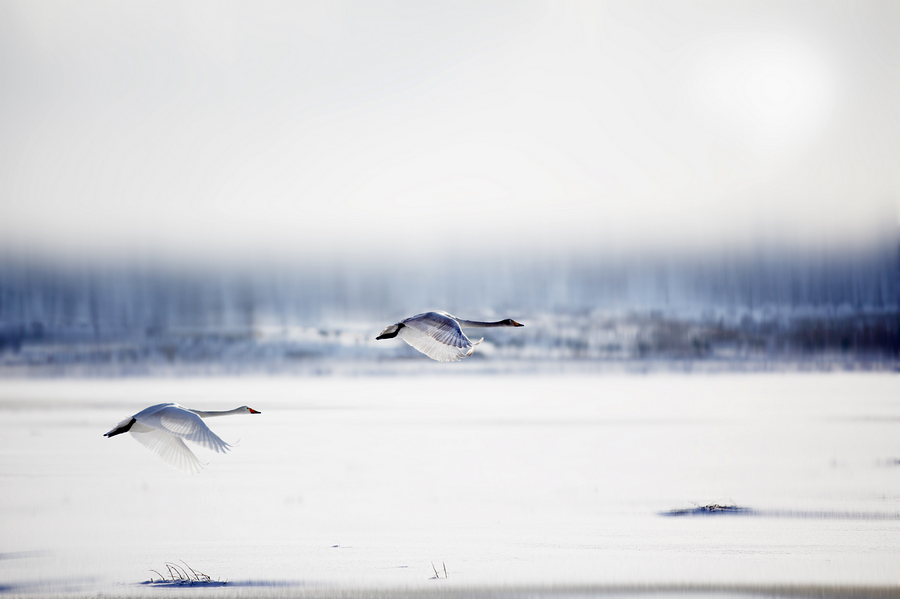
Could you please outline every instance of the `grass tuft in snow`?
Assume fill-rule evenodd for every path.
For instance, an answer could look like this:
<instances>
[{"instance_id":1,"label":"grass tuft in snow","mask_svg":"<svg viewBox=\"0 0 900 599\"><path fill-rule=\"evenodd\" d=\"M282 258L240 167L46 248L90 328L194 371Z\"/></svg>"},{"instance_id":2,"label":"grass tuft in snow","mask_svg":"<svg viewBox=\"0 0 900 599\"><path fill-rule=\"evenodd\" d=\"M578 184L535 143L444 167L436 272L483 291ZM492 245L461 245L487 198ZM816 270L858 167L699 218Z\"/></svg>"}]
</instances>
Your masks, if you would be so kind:
<instances>
[{"instance_id":1,"label":"grass tuft in snow","mask_svg":"<svg viewBox=\"0 0 900 599\"><path fill-rule=\"evenodd\" d=\"M431 564L434 571L435 575L432 579L441 579L441 577L433 562ZM444 575L443 579L447 579L449 576L446 565L443 561L442 564Z\"/></svg>"},{"instance_id":2,"label":"grass tuft in snow","mask_svg":"<svg viewBox=\"0 0 900 599\"><path fill-rule=\"evenodd\" d=\"M182 565L171 562L164 563L169 575L167 577L154 568L149 571L159 576L158 580L152 577L143 584L151 584L156 586L171 585L204 585L221 586L226 584L226 581L214 580L208 575L194 569L183 560L180 560Z\"/></svg>"}]
</instances>

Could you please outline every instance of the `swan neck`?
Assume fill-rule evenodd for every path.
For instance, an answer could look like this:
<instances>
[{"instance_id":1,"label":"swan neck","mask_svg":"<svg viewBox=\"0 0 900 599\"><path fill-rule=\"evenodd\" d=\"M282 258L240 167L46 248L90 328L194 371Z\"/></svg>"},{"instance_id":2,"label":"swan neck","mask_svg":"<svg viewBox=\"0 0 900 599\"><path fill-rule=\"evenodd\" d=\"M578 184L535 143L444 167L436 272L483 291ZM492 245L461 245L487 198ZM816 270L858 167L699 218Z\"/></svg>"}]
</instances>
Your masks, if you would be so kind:
<instances>
[{"instance_id":1,"label":"swan neck","mask_svg":"<svg viewBox=\"0 0 900 599\"><path fill-rule=\"evenodd\" d=\"M193 412L202 418L207 418L211 417L224 416L236 414L242 411L242 408L237 408L232 410L226 411L203 411L191 409L190 411Z\"/></svg>"},{"instance_id":2,"label":"swan neck","mask_svg":"<svg viewBox=\"0 0 900 599\"><path fill-rule=\"evenodd\" d=\"M509 326L506 321L488 322L472 321L460 319L456 319L460 327L472 328L481 328L504 327Z\"/></svg>"}]
</instances>

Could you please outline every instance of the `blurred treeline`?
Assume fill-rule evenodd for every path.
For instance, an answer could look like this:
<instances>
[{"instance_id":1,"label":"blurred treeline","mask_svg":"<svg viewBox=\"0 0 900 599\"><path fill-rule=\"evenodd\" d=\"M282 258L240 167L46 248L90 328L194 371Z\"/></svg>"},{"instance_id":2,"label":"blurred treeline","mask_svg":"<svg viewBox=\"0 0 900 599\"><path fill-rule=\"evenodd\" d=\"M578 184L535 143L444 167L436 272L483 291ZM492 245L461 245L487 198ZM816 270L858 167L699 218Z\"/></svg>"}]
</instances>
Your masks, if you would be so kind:
<instances>
[{"instance_id":1,"label":"blurred treeline","mask_svg":"<svg viewBox=\"0 0 900 599\"><path fill-rule=\"evenodd\" d=\"M178 361L186 344L208 343L202 355L213 361L233 342L256 346L279 338L291 352L289 331L310 329L361 334L357 346L386 324L428 309L442 309L473 319L511 316L535 324L527 334L515 336L511 346L500 337L495 355L510 358L590 359L703 358L763 354L769 356L835 353L842 356L878 356L890 360L900 356L900 252L896 243L855 251L763 251L685 256L651 255L525 258L491 257L452 260L438 266L415 261L380 264L351 262L248 269L89 265L66 266L21 259L0 259L0 355L16 354L31 346L33 360L41 361L39 349L80 347L117 342L144 348L133 357L139 362L155 340L166 340L165 360ZM268 360L273 352L238 352L248 361ZM307 338L299 355L316 355L315 343ZM514 348L524 339L542 351ZM341 356L333 346L321 355ZM351 354L356 357L367 353L358 347Z\"/></svg>"}]
</instances>

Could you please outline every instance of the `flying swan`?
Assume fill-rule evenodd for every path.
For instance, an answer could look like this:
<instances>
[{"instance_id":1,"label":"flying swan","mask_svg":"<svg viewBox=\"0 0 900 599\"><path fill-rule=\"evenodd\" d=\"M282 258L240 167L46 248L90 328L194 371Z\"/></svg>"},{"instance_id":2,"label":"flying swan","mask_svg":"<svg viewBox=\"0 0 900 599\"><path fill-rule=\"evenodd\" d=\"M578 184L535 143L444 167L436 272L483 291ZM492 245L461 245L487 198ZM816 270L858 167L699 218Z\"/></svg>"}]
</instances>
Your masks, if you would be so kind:
<instances>
[{"instance_id":1,"label":"flying swan","mask_svg":"<svg viewBox=\"0 0 900 599\"><path fill-rule=\"evenodd\" d=\"M204 466L186 445L184 439L216 452L225 453L233 447L214 434L202 419L212 417L239 414L259 414L260 412L246 406L227 411L203 411L186 408L176 403L165 403L149 407L124 420L103 436L111 437L128 432L139 442L155 453L172 467L187 473L196 473Z\"/></svg>"},{"instance_id":2,"label":"flying swan","mask_svg":"<svg viewBox=\"0 0 900 599\"><path fill-rule=\"evenodd\" d=\"M523 327L523 325L511 319L494 322L482 322L460 319L442 311L433 311L411 317L386 327L375 340L399 337L408 344L433 359L442 362L458 361L473 354L474 346L482 342L483 338L473 342L462 332L461 328Z\"/></svg>"}]
</instances>

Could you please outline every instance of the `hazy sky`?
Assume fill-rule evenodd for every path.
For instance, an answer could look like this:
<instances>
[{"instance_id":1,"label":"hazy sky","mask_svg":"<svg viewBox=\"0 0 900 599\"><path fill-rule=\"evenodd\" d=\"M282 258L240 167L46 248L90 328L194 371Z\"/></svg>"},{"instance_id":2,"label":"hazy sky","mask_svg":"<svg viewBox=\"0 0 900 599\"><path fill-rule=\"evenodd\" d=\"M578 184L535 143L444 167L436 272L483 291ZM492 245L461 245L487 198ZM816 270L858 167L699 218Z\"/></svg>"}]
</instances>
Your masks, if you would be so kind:
<instances>
[{"instance_id":1,"label":"hazy sky","mask_svg":"<svg viewBox=\"0 0 900 599\"><path fill-rule=\"evenodd\" d=\"M742 243L778 236L816 242L872 235L878 226L897 228L900 183L900 2L672 2L416 2L66 2L0 1L0 250L118 252L122 248L175 255L320 257L342 253L378 257L406 252L443 257L498 246L508 252L615 245L648 247Z\"/></svg>"}]
</instances>

